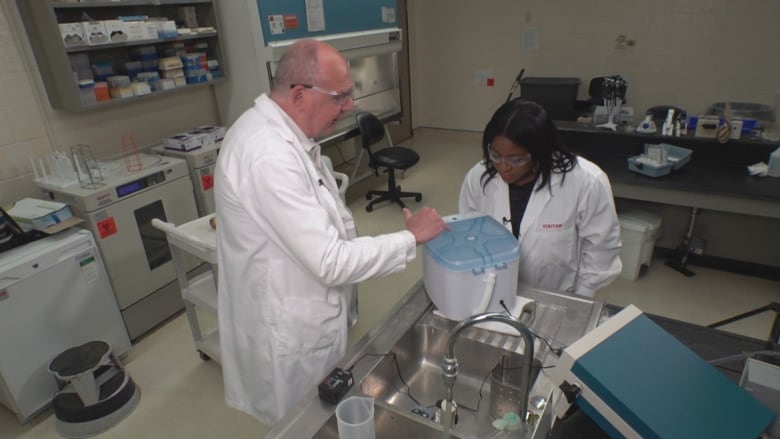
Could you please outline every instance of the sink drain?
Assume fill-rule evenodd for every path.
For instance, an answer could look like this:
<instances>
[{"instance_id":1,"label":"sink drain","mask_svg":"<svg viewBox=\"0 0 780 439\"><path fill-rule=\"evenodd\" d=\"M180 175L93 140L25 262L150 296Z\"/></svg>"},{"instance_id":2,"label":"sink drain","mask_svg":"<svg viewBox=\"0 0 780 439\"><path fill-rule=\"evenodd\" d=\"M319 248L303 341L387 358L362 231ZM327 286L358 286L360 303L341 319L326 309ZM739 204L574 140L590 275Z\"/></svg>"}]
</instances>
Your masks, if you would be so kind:
<instances>
[{"instance_id":1,"label":"sink drain","mask_svg":"<svg viewBox=\"0 0 780 439\"><path fill-rule=\"evenodd\" d=\"M432 411L432 409L430 409L423 407L419 407L419 406L412 409L411 412L412 413L416 415L420 416L426 419L433 419L434 415Z\"/></svg>"}]
</instances>

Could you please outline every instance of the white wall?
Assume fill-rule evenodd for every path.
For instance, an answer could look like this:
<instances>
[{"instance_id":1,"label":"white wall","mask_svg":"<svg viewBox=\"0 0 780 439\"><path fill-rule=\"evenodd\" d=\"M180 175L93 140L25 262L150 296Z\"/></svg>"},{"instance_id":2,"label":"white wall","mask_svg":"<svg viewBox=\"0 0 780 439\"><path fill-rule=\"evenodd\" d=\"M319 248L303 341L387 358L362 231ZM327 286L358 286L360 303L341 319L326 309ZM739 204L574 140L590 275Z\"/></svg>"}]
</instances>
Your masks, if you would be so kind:
<instances>
[{"instance_id":1,"label":"white wall","mask_svg":"<svg viewBox=\"0 0 780 439\"><path fill-rule=\"evenodd\" d=\"M29 158L42 156L56 150L69 151L71 144L89 144L97 158L116 157L121 155L121 135L132 134L138 148L148 146L169 135L200 125L220 123L213 91L210 87L201 87L183 92L86 113L71 113L53 110L50 105L14 0L0 0L0 74L3 79L0 83L0 147L0 204L7 205L25 196L41 196L34 183Z\"/></svg>"},{"instance_id":2,"label":"white wall","mask_svg":"<svg viewBox=\"0 0 780 439\"><path fill-rule=\"evenodd\" d=\"M525 77L580 77L579 99L587 99L588 84L593 77L619 74L628 80L627 100L640 118L650 106L669 104L684 108L691 114L704 111L710 103L722 101L744 101L775 105L780 86L780 0L484 0L409 0L413 125L481 132L496 108L506 100L510 86L521 69L525 68ZM707 211L699 217L694 234L707 240L705 254L773 266L780 264L780 248L777 243L778 220ZM688 208L643 203L664 216L664 237L659 245L673 249L687 232ZM536 29L539 50L522 50L521 33L528 29ZM496 82L493 88L474 84L475 70L493 70ZM631 50L616 50L616 38L620 33L637 42ZM475 159L480 155L476 144ZM735 233L736 229L751 233Z\"/></svg>"},{"instance_id":3,"label":"white wall","mask_svg":"<svg viewBox=\"0 0 780 439\"><path fill-rule=\"evenodd\" d=\"M776 93L780 93L780 31L780 2L773 0L488 0L480 2L469 0L409 0L412 58L414 126L422 126L481 131L494 110L506 99L510 86L521 68L525 68L525 76L560 76L580 78L579 99L586 99L589 81L594 77L619 74L628 80L627 101L640 116L652 105L673 104L694 113L704 111L710 103L722 101L744 101L774 105ZM521 33L530 28L537 29L538 51L521 50ZM493 70L497 83L491 88L474 84L474 70ZM632 50L615 50L615 40L620 33L637 42Z\"/></svg>"}]
</instances>

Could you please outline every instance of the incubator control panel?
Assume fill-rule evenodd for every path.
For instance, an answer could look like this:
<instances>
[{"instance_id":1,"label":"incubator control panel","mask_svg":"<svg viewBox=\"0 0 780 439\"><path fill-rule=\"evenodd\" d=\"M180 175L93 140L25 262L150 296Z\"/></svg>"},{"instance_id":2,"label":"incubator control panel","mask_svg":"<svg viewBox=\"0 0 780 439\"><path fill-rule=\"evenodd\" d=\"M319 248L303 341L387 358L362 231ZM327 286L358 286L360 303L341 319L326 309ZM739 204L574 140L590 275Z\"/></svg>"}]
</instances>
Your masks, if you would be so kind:
<instances>
[{"instance_id":1,"label":"incubator control panel","mask_svg":"<svg viewBox=\"0 0 780 439\"><path fill-rule=\"evenodd\" d=\"M117 186L116 191L117 197L120 198L127 196L154 185L165 182L166 179L164 171L160 171L155 173L123 185Z\"/></svg>"}]
</instances>

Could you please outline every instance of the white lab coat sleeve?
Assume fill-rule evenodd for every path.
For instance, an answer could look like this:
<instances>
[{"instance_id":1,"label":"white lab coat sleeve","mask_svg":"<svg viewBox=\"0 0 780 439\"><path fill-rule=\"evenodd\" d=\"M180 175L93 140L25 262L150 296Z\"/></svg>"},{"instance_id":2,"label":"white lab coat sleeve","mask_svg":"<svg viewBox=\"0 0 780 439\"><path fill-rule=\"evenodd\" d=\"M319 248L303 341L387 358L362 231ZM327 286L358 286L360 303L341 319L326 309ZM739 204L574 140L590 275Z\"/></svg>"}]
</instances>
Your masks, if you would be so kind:
<instances>
[{"instance_id":1,"label":"white lab coat sleeve","mask_svg":"<svg viewBox=\"0 0 780 439\"><path fill-rule=\"evenodd\" d=\"M463 214L478 212L484 213L480 201L485 197L482 193L483 189L480 183L480 177L485 169L480 161L468 171L462 183L459 199L458 213Z\"/></svg>"},{"instance_id":2,"label":"white lab coat sleeve","mask_svg":"<svg viewBox=\"0 0 780 439\"><path fill-rule=\"evenodd\" d=\"M620 273L622 266L619 255L621 246L619 225L610 184L606 175L602 172L587 185L587 192L581 197L578 215L580 247L579 281L575 293L587 297L593 297L596 291L612 282Z\"/></svg>"},{"instance_id":3,"label":"white lab coat sleeve","mask_svg":"<svg viewBox=\"0 0 780 439\"><path fill-rule=\"evenodd\" d=\"M290 145L280 144L265 151L274 151L263 155L254 165L251 181L245 182L261 189L241 192L252 194L255 198L250 204L260 207L251 214L258 216L257 220L272 230L271 239L278 240L277 245L305 269L328 286L337 286L359 282L373 277L386 275L402 271L415 255L415 240L411 232L405 231L351 240L341 238L328 212L322 205L314 191L327 191L326 187L313 183L306 173L301 156L291 152Z\"/></svg>"}]
</instances>

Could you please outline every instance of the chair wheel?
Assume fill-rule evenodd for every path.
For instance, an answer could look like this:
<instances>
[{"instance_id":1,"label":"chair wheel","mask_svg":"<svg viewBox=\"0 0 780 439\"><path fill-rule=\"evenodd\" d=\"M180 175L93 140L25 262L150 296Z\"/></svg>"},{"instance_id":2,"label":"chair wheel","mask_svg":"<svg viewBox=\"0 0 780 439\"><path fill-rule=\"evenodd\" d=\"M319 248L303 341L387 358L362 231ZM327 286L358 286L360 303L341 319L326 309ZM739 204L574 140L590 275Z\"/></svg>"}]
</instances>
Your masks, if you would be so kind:
<instances>
[{"instance_id":1,"label":"chair wheel","mask_svg":"<svg viewBox=\"0 0 780 439\"><path fill-rule=\"evenodd\" d=\"M372 212L373 208L373 206L369 204L369 205L366 206L366 211L368 212Z\"/></svg>"},{"instance_id":2,"label":"chair wheel","mask_svg":"<svg viewBox=\"0 0 780 439\"><path fill-rule=\"evenodd\" d=\"M422 199L422 195L415 195L415 197L414 198L416 202L420 202Z\"/></svg>"}]
</instances>

